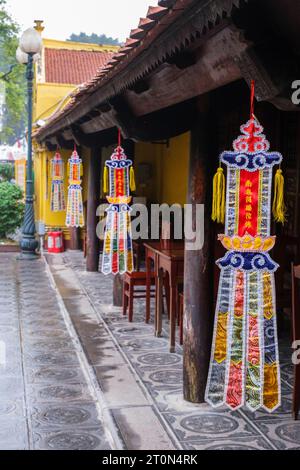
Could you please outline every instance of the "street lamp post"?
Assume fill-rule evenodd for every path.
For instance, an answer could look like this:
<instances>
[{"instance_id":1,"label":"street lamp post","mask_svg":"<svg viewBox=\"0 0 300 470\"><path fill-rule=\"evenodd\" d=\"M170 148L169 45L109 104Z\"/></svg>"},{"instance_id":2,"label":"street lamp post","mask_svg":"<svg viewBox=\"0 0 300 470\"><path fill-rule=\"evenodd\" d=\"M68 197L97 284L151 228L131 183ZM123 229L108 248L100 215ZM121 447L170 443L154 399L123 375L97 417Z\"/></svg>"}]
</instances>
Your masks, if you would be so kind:
<instances>
[{"instance_id":1,"label":"street lamp post","mask_svg":"<svg viewBox=\"0 0 300 470\"><path fill-rule=\"evenodd\" d=\"M26 174L26 187L25 210L24 219L22 229L22 238L20 243L22 259L36 259L37 255L36 250L38 246L38 242L35 236L34 199L33 174L32 151L32 128L33 106L33 90L34 68L34 62L42 47L42 42L40 34L33 28L28 28L23 34L20 40L19 48L17 50L16 57L20 64L27 64L26 76L27 82L28 116L28 152Z\"/></svg>"}]
</instances>

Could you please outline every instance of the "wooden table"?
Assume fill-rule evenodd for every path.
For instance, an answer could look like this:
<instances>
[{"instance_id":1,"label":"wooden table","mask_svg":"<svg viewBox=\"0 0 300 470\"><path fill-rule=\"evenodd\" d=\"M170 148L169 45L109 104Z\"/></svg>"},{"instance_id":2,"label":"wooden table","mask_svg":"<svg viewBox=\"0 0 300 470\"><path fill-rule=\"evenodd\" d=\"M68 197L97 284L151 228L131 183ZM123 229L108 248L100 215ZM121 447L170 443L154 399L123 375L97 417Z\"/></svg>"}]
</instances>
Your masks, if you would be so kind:
<instances>
[{"instance_id":1,"label":"wooden table","mask_svg":"<svg viewBox=\"0 0 300 470\"><path fill-rule=\"evenodd\" d=\"M150 319L150 313L151 291L151 270L152 272L151 266L153 261L154 267L154 272L156 272L156 268L157 252L159 250L161 245L160 241L156 242L150 242L144 243L145 251L146 276L146 323L149 323ZM155 279L155 286L157 283ZM157 289L154 290L157 292Z\"/></svg>"},{"instance_id":2,"label":"wooden table","mask_svg":"<svg viewBox=\"0 0 300 470\"><path fill-rule=\"evenodd\" d=\"M146 321L150 319L150 298L151 280L150 276L151 270L151 259L154 263L154 267L156 278L156 291L155 314L155 336L161 336L162 328L163 284L163 277L165 272L169 273L170 291L170 352L175 352L176 317L177 294L178 280L183 277L184 269L184 246L183 242L174 242L172 247L168 249L161 249L161 242L150 242L145 243L146 255Z\"/></svg>"}]
</instances>

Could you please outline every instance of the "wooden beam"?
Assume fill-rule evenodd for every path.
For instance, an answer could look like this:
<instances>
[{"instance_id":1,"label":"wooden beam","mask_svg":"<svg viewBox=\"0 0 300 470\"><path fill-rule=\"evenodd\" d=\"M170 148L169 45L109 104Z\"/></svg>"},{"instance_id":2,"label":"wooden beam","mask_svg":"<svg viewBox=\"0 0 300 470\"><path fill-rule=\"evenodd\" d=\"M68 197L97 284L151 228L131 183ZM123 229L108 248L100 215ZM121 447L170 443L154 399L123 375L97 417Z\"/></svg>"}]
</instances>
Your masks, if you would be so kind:
<instances>
[{"instance_id":1,"label":"wooden beam","mask_svg":"<svg viewBox=\"0 0 300 470\"><path fill-rule=\"evenodd\" d=\"M115 116L116 126L120 128L124 137L130 139L137 141L146 141L165 140L183 133L189 130L195 117L196 111L195 100L190 100L148 115L138 118L133 114L128 105L124 99L115 100L113 105L116 112Z\"/></svg>"},{"instance_id":2,"label":"wooden beam","mask_svg":"<svg viewBox=\"0 0 300 470\"><path fill-rule=\"evenodd\" d=\"M139 80L139 81L135 83L132 87L129 87L129 90L133 91L135 94L139 95L144 93L149 90L150 86L148 82L145 80Z\"/></svg>"},{"instance_id":3,"label":"wooden beam","mask_svg":"<svg viewBox=\"0 0 300 470\"><path fill-rule=\"evenodd\" d=\"M74 141L72 140L66 140L62 134L58 134L56 137L56 139L58 143L60 148L69 149L67 150L72 150L74 147ZM75 143L78 144L78 142Z\"/></svg>"},{"instance_id":4,"label":"wooden beam","mask_svg":"<svg viewBox=\"0 0 300 470\"><path fill-rule=\"evenodd\" d=\"M208 103L201 101L197 118L191 130L191 140L188 197L188 203L196 208L196 204L204 204L205 211L204 222L204 244L202 249L188 250L186 244L185 259L184 290L184 363L183 371L184 381L184 398L188 401L195 403L203 403L209 364L213 322L213 261L210 230L212 223L210 219L211 209L212 174L212 162L217 161L216 155L212 155L212 135L213 123L209 120Z\"/></svg>"},{"instance_id":5,"label":"wooden beam","mask_svg":"<svg viewBox=\"0 0 300 470\"><path fill-rule=\"evenodd\" d=\"M116 141L117 137L116 130L113 128L107 129L100 132L93 133L89 134L86 133L81 130L80 126L75 125L71 126L74 135L80 144L86 147L91 148L100 147L98 146L105 147L111 145Z\"/></svg>"},{"instance_id":6,"label":"wooden beam","mask_svg":"<svg viewBox=\"0 0 300 470\"><path fill-rule=\"evenodd\" d=\"M88 272L97 272L99 267L100 247L100 241L96 233L96 229L98 221L96 214L97 209L100 203L100 191L101 169L101 148L95 147L91 150L88 180L87 216L87 252L86 267Z\"/></svg>"},{"instance_id":7,"label":"wooden beam","mask_svg":"<svg viewBox=\"0 0 300 470\"><path fill-rule=\"evenodd\" d=\"M168 58L168 63L163 64L149 77L148 81L150 86L149 90L140 95L135 94L132 90L126 90L125 97L133 113L138 117L142 116L193 98L204 94L241 78L241 72L238 65L235 60L248 46L242 39L241 34L228 27L226 27L209 39L205 43L197 44L198 48L188 52L183 55L178 54L173 58Z\"/></svg>"}]
</instances>

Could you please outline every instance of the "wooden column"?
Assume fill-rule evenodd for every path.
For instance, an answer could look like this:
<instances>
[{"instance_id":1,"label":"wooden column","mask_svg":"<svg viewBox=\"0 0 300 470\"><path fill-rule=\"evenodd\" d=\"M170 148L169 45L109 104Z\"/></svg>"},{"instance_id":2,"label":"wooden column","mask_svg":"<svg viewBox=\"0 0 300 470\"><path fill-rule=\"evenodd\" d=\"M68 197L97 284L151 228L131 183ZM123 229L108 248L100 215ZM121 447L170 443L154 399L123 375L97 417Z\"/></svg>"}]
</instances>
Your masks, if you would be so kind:
<instances>
[{"instance_id":1,"label":"wooden column","mask_svg":"<svg viewBox=\"0 0 300 470\"><path fill-rule=\"evenodd\" d=\"M87 214L87 245L86 250L87 254L86 263L86 268L88 272L97 272L99 268L100 246L100 241L96 233L96 229L98 222L96 214L97 209L100 203L100 191L101 169L101 148L91 148L88 182Z\"/></svg>"},{"instance_id":2,"label":"wooden column","mask_svg":"<svg viewBox=\"0 0 300 470\"><path fill-rule=\"evenodd\" d=\"M185 268L184 291L185 300L184 315L184 364L183 368L184 386L184 398L188 401L195 403L203 403L209 364L214 313L213 308L213 252L211 240L211 234L212 222L210 218L211 212L211 201L213 169L218 163L218 155L213 154L212 146L213 138L212 133L214 124L210 122L208 99L201 99L198 103L198 114L191 132L190 160L188 194L188 203L194 205L205 204L204 229L204 247L196 251L185 250ZM193 224L193 231L196 227L194 219Z\"/></svg>"},{"instance_id":3,"label":"wooden column","mask_svg":"<svg viewBox=\"0 0 300 470\"><path fill-rule=\"evenodd\" d=\"M81 248L80 233L80 229L77 227L71 227L70 230L70 250L80 250Z\"/></svg>"}]
</instances>

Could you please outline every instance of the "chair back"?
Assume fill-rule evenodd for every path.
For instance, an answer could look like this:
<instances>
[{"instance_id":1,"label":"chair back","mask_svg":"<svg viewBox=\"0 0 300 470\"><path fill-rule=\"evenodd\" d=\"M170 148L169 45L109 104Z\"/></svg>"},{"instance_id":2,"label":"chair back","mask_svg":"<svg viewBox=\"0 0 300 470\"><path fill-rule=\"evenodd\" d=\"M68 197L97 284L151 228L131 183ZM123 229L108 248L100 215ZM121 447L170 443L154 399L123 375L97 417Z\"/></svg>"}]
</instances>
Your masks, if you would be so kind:
<instances>
[{"instance_id":1,"label":"chair back","mask_svg":"<svg viewBox=\"0 0 300 470\"><path fill-rule=\"evenodd\" d=\"M292 262L292 327L293 341L300 340L300 265L294 265Z\"/></svg>"},{"instance_id":2,"label":"chair back","mask_svg":"<svg viewBox=\"0 0 300 470\"><path fill-rule=\"evenodd\" d=\"M292 327L293 341L300 341L300 265L295 266L292 262ZM293 397L293 403L292 407L293 415L294 419L297 419L300 405L300 363L298 364L294 363L294 374Z\"/></svg>"}]
</instances>

